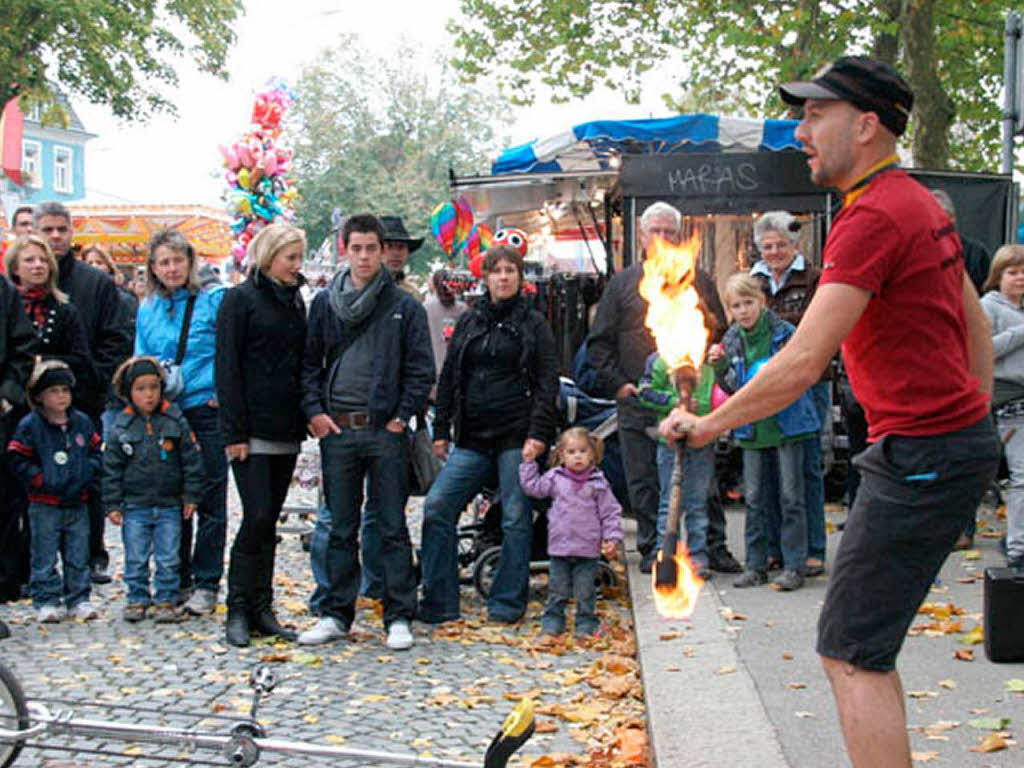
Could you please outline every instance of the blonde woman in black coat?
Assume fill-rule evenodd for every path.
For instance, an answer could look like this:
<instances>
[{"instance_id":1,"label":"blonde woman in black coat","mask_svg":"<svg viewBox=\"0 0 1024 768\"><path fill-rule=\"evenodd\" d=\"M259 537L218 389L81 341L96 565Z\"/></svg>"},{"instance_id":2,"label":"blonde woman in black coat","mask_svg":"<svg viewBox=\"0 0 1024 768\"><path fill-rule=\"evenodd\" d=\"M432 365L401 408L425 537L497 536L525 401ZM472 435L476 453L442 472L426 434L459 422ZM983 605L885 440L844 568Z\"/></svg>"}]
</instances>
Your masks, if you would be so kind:
<instances>
[{"instance_id":1,"label":"blonde woman in black coat","mask_svg":"<svg viewBox=\"0 0 1024 768\"><path fill-rule=\"evenodd\" d=\"M285 500L301 443L305 436L305 420L300 405L300 367L306 332L306 313L299 289L304 281L300 272L306 243L303 231L286 224L273 224L262 229L249 245L248 256L252 268L246 280L227 292L217 317L216 384L222 435L243 506L243 520L231 550L228 580L226 637L230 645L247 646L251 632L294 640L296 633L279 625L272 609L272 586L276 539L276 523Z\"/></svg>"}]
</instances>

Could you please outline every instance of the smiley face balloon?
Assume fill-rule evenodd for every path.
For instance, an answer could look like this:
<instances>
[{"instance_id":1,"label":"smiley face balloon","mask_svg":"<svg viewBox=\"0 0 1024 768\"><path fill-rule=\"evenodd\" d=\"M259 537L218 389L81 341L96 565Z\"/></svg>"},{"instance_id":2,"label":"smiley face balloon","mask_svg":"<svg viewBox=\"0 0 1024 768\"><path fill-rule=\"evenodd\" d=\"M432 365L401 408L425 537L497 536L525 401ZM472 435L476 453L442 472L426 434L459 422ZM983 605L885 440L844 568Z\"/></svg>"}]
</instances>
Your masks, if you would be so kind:
<instances>
[{"instance_id":1,"label":"smiley face balloon","mask_svg":"<svg viewBox=\"0 0 1024 768\"><path fill-rule=\"evenodd\" d=\"M527 234L518 228L502 228L495 233L490 246L506 245L511 247L519 252L521 256L525 258L528 248Z\"/></svg>"}]
</instances>

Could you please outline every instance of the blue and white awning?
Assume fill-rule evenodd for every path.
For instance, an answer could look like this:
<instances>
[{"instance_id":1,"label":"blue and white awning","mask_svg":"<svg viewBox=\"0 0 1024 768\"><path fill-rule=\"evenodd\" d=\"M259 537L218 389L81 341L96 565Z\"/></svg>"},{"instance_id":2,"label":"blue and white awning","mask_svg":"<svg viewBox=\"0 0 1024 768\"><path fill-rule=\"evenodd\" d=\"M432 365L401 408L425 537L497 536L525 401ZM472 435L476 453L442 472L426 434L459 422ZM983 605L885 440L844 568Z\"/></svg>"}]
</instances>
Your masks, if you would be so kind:
<instances>
[{"instance_id":1,"label":"blue and white awning","mask_svg":"<svg viewBox=\"0 0 1024 768\"><path fill-rule=\"evenodd\" d=\"M801 148L794 135L798 120L762 120L722 117L703 114L691 114L658 119L615 121L597 121L580 124L563 133L504 150L491 168L492 175L517 173L609 170L611 159L624 154L663 154L683 152L704 152L731 149L750 151L775 151Z\"/></svg>"}]
</instances>

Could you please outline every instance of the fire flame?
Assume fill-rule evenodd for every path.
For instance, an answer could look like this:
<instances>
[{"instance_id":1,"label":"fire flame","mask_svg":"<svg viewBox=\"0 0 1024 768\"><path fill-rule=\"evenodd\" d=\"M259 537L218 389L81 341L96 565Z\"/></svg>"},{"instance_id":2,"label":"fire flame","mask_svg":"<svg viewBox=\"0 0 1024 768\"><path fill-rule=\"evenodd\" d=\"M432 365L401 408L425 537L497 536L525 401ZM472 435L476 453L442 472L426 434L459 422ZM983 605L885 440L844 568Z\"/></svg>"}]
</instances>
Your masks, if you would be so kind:
<instances>
[{"instance_id":1,"label":"fire flame","mask_svg":"<svg viewBox=\"0 0 1024 768\"><path fill-rule=\"evenodd\" d=\"M677 583L670 586L659 586L657 582L657 563L652 569L652 582L655 607L662 616L671 619L685 619L692 615L696 607L697 599L704 582L697 574L681 541L673 558L676 564ZM658 563L664 556L664 550L659 550L657 555Z\"/></svg>"},{"instance_id":2,"label":"fire flame","mask_svg":"<svg viewBox=\"0 0 1024 768\"><path fill-rule=\"evenodd\" d=\"M688 240L677 245L655 236L648 246L639 291L649 306L645 322L654 337L659 354L671 372L676 373L688 368L689 378L697 375L704 357L709 333L695 285L696 265L701 245L699 234L695 231ZM698 576L681 542L674 553L676 584L657 584L658 564L652 568L652 582L655 605L660 614L671 619L687 618L693 613L703 582ZM672 495L675 505L679 505L679 493L677 488ZM667 556L667 550L658 551L658 561ZM680 476L678 466L673 475L676 482Z\"/></svg>"},{"instance_id":3,"label":"fire flame","mask_svg":"<svg viewBox=\"0 0 1024 768\"><path fill-rule=\"evenodd\" d=\"M648 246L644 265L644 273L639 285L640 295L650 304L645 321L655 339L659 353L672 372L688 364L698 371L703 360L709 333L694 284L696 273L695 267L701 244L699 234L695 231L689 240L676 246L656 235Z\"/></svg>"}]
</instances>

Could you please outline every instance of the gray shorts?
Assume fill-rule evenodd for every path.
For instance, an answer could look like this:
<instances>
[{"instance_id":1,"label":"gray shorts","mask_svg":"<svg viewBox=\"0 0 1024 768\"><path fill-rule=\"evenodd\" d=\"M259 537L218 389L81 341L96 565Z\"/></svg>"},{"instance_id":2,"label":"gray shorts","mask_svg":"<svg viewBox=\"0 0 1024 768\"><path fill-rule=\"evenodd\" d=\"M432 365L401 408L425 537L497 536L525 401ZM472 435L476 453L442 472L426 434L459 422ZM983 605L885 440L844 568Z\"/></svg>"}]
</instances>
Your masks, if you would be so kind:
<instances>
[{"instance_id":1,"label":"gray shorts","mask_svg":"<svg viewBox=\"0 0 1024 768\"><path fill-rule=\"evenodd\" d=\"M979 502L997 474L1000 452L999 440L990 416L973 425L953 433L930 437L885 436L853 459L862 479L841 540L819 620L817 650L820 655L844 661L859 668L884 671L892 670L910 624L960 533L974 517Z\"/></svg>"}]
</instances>

